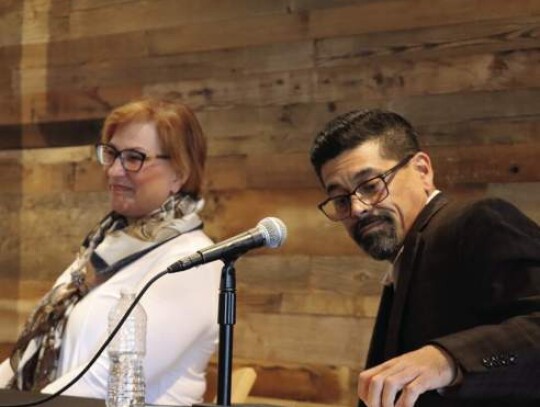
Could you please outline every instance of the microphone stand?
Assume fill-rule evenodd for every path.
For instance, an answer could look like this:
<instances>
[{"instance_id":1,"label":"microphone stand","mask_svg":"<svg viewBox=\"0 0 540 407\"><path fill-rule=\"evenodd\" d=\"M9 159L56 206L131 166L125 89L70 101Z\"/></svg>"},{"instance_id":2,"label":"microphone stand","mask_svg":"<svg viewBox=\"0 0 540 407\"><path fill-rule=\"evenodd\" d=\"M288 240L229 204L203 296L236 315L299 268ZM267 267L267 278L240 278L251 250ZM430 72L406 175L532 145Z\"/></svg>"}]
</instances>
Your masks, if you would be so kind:
<instances>
[{"instance_id":1,"label":"microphone stand","mask_svg":"<svg viewBox=\"0 0 540 407\"><path fill-rule=\"evenodd\" d=\"M222 258L224 263L221 276L218 313L219 333L218 364L218 369L217 404L194 404L193 407L214 407L216 406L231 407L231 387L234 325L236 321L236 279L234 263L240 255L238 254L227 256ZM237 404L238 406L247 407L277 407L272 405L254 404Z\"/></svg>"},{"instance_id":2,"label":"microphone stand","mask_svg":"<svg viewBox=\"0 0 540 407\"><path fill-rule=\"evenodd\" d=\"M219 334L218 373L217 400L217 405L222 406L231 406L231 383L232 369L233 337L234 325L236 321L236 280L234 264L238 256L234 257L224 259L224 265L222 269L220 288L218 315L218 322L220 326Z\"/></svg>"},{"instance_id":3,"label":"microphone stand","mask_svg":"<svg viewBox=\"0 0 540 407\"><path fill-rule=\"evenodd\" d=\"M219 331L218 366L217 406L231 406L231 388L232 366L233 342L233 335L234 325L236 321L236 280L234 264L239 255L232 255L222 258L224 265L222 269L220 287L218 315ZM208 407L215 406L214 404L194 404L193 407Z\"/></svg>"}]
</instances>

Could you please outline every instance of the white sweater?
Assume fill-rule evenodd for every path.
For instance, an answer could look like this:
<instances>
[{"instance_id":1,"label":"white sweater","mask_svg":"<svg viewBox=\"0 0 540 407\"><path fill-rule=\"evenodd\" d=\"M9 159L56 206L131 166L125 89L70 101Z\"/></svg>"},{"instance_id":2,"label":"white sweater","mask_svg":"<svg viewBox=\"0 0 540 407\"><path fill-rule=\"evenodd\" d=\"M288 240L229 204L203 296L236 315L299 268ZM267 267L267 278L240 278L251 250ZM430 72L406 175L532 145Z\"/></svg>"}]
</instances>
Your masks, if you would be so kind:
<instances>
[{"instance_id":1,"label":"white sweater","mask_svg":"<svg viewBox=\"0 0 540 407\"><path fill-rule=\"evenodd\" d=\"M141 302L147 314L147 351L144 363L147 390L146 403L153 404L190 405L200 401L205 390L205 372L208 361L215 349L218 335L217 313L221 262L214 262L188 271L167 275L155 282L142 298ZM146 282L173 262L213 243L202 231L193 231L167 242L121 270L104 283L87 294L75 307L69 317L64 337L59 363L58 379L43 389L43 393L53 393L67 383L84 367L106 338L108 326L108 313L120 297L120 291L128 286L138 293ZM69 395L105 399L110 361L106 350L85 375L63 394ZM8 359L0 365L0 386L4 387L13 375ZM70 278L68 269L58 278L56 285Z\"/></svg>"}]
</instances>

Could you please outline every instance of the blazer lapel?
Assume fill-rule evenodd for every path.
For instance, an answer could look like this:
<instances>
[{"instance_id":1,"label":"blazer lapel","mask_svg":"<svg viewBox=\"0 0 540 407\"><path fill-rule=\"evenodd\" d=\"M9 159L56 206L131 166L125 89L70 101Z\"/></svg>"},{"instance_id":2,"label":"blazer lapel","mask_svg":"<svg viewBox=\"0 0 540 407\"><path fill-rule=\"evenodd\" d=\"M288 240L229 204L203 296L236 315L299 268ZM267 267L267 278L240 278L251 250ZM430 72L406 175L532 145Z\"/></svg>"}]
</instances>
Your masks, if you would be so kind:
<instances>
[{"instance_id":1,"label":"blazer lapel","mask_svg":"<svg viewBox=\"0 0 540 407\"><path fill-rule=\"evenodd\" d=\"M384 361L396 356L399 352L400 329L410 283L424 243L421 237L421 232L429 222L429 221L442 207L446 205L447 199L440 193L432 199L420 213L414 223L404 241L402 257L401 261L398 267L398 279L388 325L388 329L384 351Z\"/></svg>"}]
</instances>

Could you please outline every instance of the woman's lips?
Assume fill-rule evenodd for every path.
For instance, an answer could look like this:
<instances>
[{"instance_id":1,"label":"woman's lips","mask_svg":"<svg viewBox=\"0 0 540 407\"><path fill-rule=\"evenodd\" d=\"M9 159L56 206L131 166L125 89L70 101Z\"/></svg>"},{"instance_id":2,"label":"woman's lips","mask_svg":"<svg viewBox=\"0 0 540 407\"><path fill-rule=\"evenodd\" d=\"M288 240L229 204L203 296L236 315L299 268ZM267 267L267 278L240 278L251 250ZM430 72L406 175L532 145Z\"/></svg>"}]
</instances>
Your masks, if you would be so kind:
<instances>
[{"instance_id":1,"label":"woman's lips","mask_svg":"<svg viewBox=\"0 0 540 407\"><path fill-rule=\"evenodd\" d=\"M118 184L113 184L109 185L109 190L114 193L121 193L129 191L133 188L130 188L130 187Z\"/></svg>"}]
</instances>

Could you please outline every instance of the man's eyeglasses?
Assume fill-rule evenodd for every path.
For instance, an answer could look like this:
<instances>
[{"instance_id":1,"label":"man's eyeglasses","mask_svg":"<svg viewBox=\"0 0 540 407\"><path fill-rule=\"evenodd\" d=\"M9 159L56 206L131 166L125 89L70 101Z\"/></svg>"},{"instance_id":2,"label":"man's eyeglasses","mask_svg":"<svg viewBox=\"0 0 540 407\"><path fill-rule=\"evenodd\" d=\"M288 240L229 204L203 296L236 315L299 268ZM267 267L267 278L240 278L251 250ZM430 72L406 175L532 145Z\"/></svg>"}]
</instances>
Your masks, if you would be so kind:
<instances>
[{"instance_id":1,"label":"man's eyeglasses","mask_svg":"<svg viewBox=\"0 0 540 407\"><path fill-rule=\"evenodd\" d=\"M354 196L366 205L374 206L388 197L389 193L388 186L389 182L388 178L394 174L409 162L415 154L411 154L400 161L394 166L385 172L381 174L360 183L352 192L328 198L317 206L331 221L341 221L351 216L351 210L352 206L351 199Z\"/></svg>"},{"instance_id":2,"label":"man's eyeglasses","mask_svg":"<svg viewBox=\"0 0 540 407\"><path fill-rule=\"evenodd\" d=\"M125 171L132 172L138 172L142 167L145 161L152 159L168 159L171 157L167 155L159 155L151 156L137 150L131 149L118 150L113 146L108 144L100 143L96 145L96 153L98 162L104 166L111 166L119 156L121 164Z\"/></svg>"}]
</instances>

